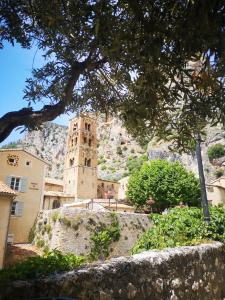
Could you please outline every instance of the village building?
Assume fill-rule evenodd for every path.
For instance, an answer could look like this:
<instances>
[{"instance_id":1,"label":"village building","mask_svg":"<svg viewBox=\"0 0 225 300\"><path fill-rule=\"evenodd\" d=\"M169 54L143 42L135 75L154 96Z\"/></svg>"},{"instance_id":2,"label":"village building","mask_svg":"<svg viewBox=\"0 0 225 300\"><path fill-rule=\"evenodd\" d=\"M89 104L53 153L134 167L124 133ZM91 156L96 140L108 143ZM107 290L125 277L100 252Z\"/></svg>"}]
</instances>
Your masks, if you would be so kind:
<instances>
[{"instance_id":1,"label":"village building","mask_svg":"<svg viewBox=\"0 0 225 300\"><path fill-rule=\"evenodd\" d=\"M7 242L8 231L9 225L11 208L13 200L16 196L16 192L11 189L5 184L1 181L0 182L0 268L1 270L4 266L4 262Z\"/></svg>"},{"instance_id":2,"label":"village building","mask_svg":"<svg viewBox=\"0 0 225 300\"><path fill-rule=\"evenodd\" d=\"M2 181L10 188L16 192L16 197L12 203L10 217L8 235L8 242L13 243L23 243L28 242L29 233L35 222L38 212L42 210L56 209L63 206L71 206L79 208L114 211L133 212L134 208L124 203L118 203L118 194L120 187L120 183L115 181L101 179L97 178L97 148L96 119L86 115L82 115L71 120L69 124L67 140L63 181L61 180L45 177L45 171L47 163L43 160L23 149L0 149L0 181Z\"/></svg>"},{"instance_id":3,"label":"village building","mask_svg":"<svg viewBox=\"0 0 225 300\"><path fill-rule=\"evenodd\" d=\"M224 204L225 204L225 176L223 176L219 178L206 185L207 191L207 196L209 204L213 205Z\"/></svg>"},{"instance_id":4,"label":"village building","mask_svg":"<svg viewBox=\"0 0 225 300\"><path fill-rule=\"evenodd\" d=\"M46 162L34 155L22 149L0 149L0 181L3 181L9 187L17 193L16 197L13 202L11 207L11 211L8 234L9 242L18 243L23 243L28 241L29 233L34 223L38 213L42 207L43 203L44 180L45 176Z\"/></svg>"}]
</instances>

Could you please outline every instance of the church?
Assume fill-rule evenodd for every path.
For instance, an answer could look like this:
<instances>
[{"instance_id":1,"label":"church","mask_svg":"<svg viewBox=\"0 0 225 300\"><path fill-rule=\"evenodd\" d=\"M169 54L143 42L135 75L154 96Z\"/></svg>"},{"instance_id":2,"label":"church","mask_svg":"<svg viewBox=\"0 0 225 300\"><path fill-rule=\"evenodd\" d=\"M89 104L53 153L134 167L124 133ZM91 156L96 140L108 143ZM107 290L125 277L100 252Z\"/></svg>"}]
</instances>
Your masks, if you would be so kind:
<instances>
[{"instance_id":1,"label":"church","mask_svg":"<svg viewBox=\"0 0 225 300\"><path fill-rule=\"evenodd\" d=\"M97 161L98 157L97 152L97 122L95 117L84 114L70 120L68 130L63 180L58 180L50 178L45 178L43 209L54 209L64 205L69 205L73 203L73 206L87 208L93 207L93 202L101 204L109 209L114 210L132 211L134 209L122 203L117 203L120 186L119 182L100 179L97 176Z\"/></svg>"}]
</instances>

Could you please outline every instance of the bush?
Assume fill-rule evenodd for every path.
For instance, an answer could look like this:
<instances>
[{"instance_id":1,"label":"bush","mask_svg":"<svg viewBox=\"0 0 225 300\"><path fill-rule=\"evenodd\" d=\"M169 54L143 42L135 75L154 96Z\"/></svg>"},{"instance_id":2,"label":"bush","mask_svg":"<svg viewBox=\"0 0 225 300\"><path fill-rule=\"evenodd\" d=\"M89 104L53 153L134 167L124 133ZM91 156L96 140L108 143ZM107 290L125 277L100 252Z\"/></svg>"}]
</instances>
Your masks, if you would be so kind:
<instances>
[{"instance_id":1,"label":"bush","mask_svg":"<svg viewBox=\"0 0 225 300\"><path fill-rule=\"evenodd\" d=\"M199 182L192 172L189 172L177 162L173 163L163 160L154 160L144 164L139 171L134 172L129 178L127 190L127 197L135 206L139 208L144 206L148 198L153 198L155 202L154 206L160 209L165 209L166 207L178 205L181 200L189 205L196 206L200 206L200 193Z\"/></svg>"},{"instance_id":2,"label":"bush","mask_svg":"<svg viewBox=\"0 0 225 300\"><path fill-rule=\"evenodd\" d=\"M215 174L216 178L219 178L224 175L224 170L220 168L221 169L217 169L214 174Z\"/></svg>"},{"instance_id":3,"label":"bush","mask_svg":"<svg viewBox=\"0 0 225 300\"><path fill-rule=\"evenodd\" d=\"M141 156L137 158L135 157L129 157L126 163L126 166L129 171L129 174L131 174L135 171L140 170L140 169L144 163L144 161L145 163L148 159L146 155L141 155Z\"/></svg>"},{"instance_id":4,"label":"bush","mask_svg":"<svg viewBox=\"0 0 225 300\"><path fill-rule=\"evenodd\" d=\"M118 146L117 149L116 153L119 155L122 155L122 150L120 146Z\"/></svg>"},{"instance_id":5,"label":"bush","mask_svg":"<svg viewBox=\"0 0 225 300\"><path fill-rule=\"evenodd\" d=\"M221 157L225 155L225 149L223 145L221 144L216 144L211 146L210 146L207 151L208 156L210 161L213 161L211 160L216 159Z\"/></svg>"},{"instance_id":6,"label":"bush","mask_svg":"<svg viewBox=\"0 0 225 300\"><path fill-rule=\"evenodd\" d=\"M74 269L84 263L85 261L84 257L68 253L69 254L63 255L59 250L54 250L49 252L42 257L38 256L39 257L31 257L24 261L15 264L6 269L0 271L0 281L11 280L23 280L33 278L39 278L40 276L44 276L54 272L60 272Z\"/></svg>"},{"instance_id":7,"label":"bush","mask_svg":"<svg viewBox=\"0 0 225 300\"><path fill-rule=\"evenodd\" d=\"M119 225L116 214L114 213L110 213L109 215L112 220L111 224L107 226L103 225L100 226L96 231L90 238L92 242L91 253L90 251L89 257L91 261L99 259L105 259L108 257L109 253L109 247L111 243L119 240L120 236L120 230Z\"/></svg>"},{"instance_id":8,"label":"bush","mask_svg":"<svg viewBox=\"0 0 225 300\"><path fill-rule=\"evenodd\" d=\"M211 221L209 226L203 221L202 210L203 209L191 207L193 208L184 207L186 208L173 208L166 214L161 215L155 214L150 215L151 220L154 222L154 226L141 236L132 249L132 253L137 253L152 249L162 249L168 247L172 247L188 245L194 245L211 240L219 241L225 243L225 209L222 207L210 207Z\"/></svg>"}]
</instances>

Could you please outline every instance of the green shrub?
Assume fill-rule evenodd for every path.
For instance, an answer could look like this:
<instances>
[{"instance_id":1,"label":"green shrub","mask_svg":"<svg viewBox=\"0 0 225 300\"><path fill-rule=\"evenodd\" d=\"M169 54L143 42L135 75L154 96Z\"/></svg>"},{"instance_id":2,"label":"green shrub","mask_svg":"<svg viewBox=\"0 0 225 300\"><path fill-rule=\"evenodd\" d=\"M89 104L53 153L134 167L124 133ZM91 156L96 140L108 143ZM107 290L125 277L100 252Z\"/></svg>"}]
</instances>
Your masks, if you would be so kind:
<instances>
[{"instance_id":1,"label":"green shrub","mask_svg":"<svg viewBox=\"0 0 225 300\"><path fill-rule=\"evenodd\" d=\"M194 207L190 208L186 207L184 208L173 208L166 214L159 215L157 214L151 214L149 219L153 220L154 226L141 236L132 249L132 253L138 253L146 250L155 249L164 249L162 248L199 244L206 241L213 240L225 243L225 209L222 207L211 207L210 209L211 221L209 226L203 220L202 209Z\"/></svg>"},{"instance_id":2,"label":"green shrub","mask_svg":"<svg viewBox=\"0 0 225 300\"><path fill-rule=\"evenodd\" d=\"M101 168L101 170L106 170L107 169L106 165L102 165Z\"/></svg>"},{"instance_id":3,"label":"green shrub","mask_svg":"<svg viewBox=\"0 0 225 300\"><path fill-rule=\"evenodd\" d=\"M45 245L45 241L43 240L37 240L36 243L35 243L37 248L43 248Z\"/></svg>"},{"instance_id":4,"label":"green shrub","mask_svg":"<svg viewBox=\"0 0 225 300\"><path fill-rule=\"evenodd\" d=\"M215 174L216 178L219 178L224 175L224 171L221 167L220 169L217 169L214 174Z\"/></svg>"},{"instance_id":5,"label":"green shrub","mask_svg":"<svg viewBox=\"0 0 225 300\"><path fill-rule=\"evenodd\" d=\"M71 220L66 217L60 217L59 220L61 223L68 227L71 227L71 223L72 224Z\"/></svg>"},{"instance_id":6,"label":"green shrub","mask_svg":"<svg viewBox=\"0 0 225 300\"><path fill-rule=\"evenodd\" d=\"M116 153L119 155L122 155L122 150L120 146L118 146L117 149Z\"/></svg>"},{"instance_id":7,"label":"green shrub","mask_svg":"<svg viewBox=\"0 0 225 300\"><path fill-rule=\"evenodd\" d=\"M0 271L0 282L7 280L23 280L33 278L40 278L40 276L44 276L54 272L59 272L73 269L79 266L85 262L84 257L75 255L70 253L63 255L59 250L54 250L47 253L43 257L37 256L39 257L31 257L24 261L15 264L6 269Z\"/></svg>"},{"instance_id":8,"label":"green shrub","mask_svg":"<svg viewBox=\"0 0 225 300\"><path fill-rule=\"evenodd\" d=\"M143 207L145 204L147 199L153 198L155 202L154 206L160 209L163 209L167 207L177 205L181 201L190 205L196 206L200 206L200 195L199 180L195 177L193 173L188 171L181 165L178 162L172 163L165 160L154 160L144 164L139 171L134 172L129 178L127 190L127 198L137 207Z\"/></svg>"},{"instance_id":9,"label":"green shrub","mask_svg":"<svg viewBox=\"0 0 225 300\"><path fill-rule=\"evenodd\" d=\"M131 174L135 171L140 170L140 169L144 163L145 162L148 160L146 155L142 155L138 157L129 157L126 163L126 168L128 169L129 173L130 174Z\"/></svg>"},{"instance_id":10,"label":"green shrub","mask_svg":"<svg viewBox=\"0 0 225 300\"><path fill-rule=\"evenodd\" d=\"M208 156L210 161L213 161L211 160L216 159L221 157L225 155L225 149L223 145L221 144L216 144L211 146L210 146L207 151Z\"/></svg>"},{"instance_id":11,"label":"green shrub","mask_svg":"<svg viewBox=\"0 0 225 300\"><path fill-rule=\"evenodd\" d=\"M54 212L51 217L53 222L56 222L60 217L58 212Z\"/></svg>"},{"instance_id":12,"label":"green shrub","mask_svg":"<svg viewBox=\"0 0 225 300\"><path fill-rule=\"evenodd\" d=\"M90 238L92 242L91 253L90 251L89 258L91 261L99 259L106 259L109 255L109 247L112 242L117 241L119 240L120 236L120 232L119 225L116 214L114 213L110 213L110 218L111 216L112 221L111 225L105 226L107 225L101 224L97 230Z\"/></svg>"}]
</instances>

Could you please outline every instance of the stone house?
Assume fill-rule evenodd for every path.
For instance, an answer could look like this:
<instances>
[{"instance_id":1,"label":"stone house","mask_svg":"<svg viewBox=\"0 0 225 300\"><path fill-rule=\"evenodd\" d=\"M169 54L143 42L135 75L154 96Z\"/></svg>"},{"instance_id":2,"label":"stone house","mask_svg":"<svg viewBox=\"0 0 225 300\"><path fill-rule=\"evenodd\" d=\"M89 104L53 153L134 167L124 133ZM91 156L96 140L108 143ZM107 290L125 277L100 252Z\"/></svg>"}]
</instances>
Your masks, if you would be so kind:
<instances>
[{"instance_id":1,"label":"stone house","mask_svg":"<svg viewBox=\"0 0 225 300\"><path fill-rule=\"evenodd\" d=\"M225 176L223 176L219 178L206 185L207 190L207 194L208 202L213 205L224 204L225 204Z\"/></svg>"},{"instance_id":2,"label":"stone house","mask_svg":"<svg viewBox=\"0 0 225 300\"><path fill-rule=\"evenodd\" d=\"M45 171L47 163L41 159L23 149L0 149L0 180L4 182L13 190L18 193L12 204L10 220L8 233L10 241L14 243L23 243L28 241L29 232L33 225L39 211L42 207L44 185Z\"/></svg>"},{"instance_id":3,"label":"stone house","mask_svg":"<svg viewBox=\"0 0 225 300\"><path fill-rule=\"evenodd\" d=\"M6 249L8 232L10 217L10 213L13 200L16 196L16 192L11 189L5 184L1 181L0 182L0 269L2 269L4 265L4 261Z\"/></svg>"}]
</instances>

